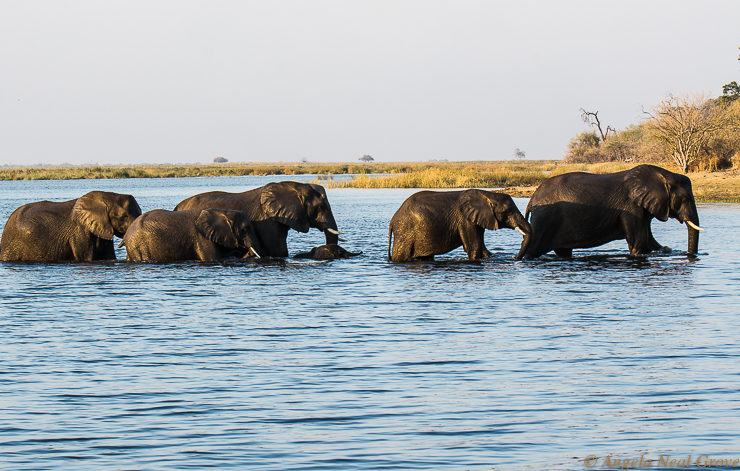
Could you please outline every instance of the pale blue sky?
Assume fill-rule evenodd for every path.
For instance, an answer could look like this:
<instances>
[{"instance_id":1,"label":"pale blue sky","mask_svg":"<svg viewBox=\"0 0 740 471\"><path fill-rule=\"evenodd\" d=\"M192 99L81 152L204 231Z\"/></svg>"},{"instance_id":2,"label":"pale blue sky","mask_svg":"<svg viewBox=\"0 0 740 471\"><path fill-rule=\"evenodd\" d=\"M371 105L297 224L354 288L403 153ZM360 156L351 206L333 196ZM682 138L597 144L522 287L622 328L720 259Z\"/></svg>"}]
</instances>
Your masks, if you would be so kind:
<instances>
[{"instance_id":1,"label":"pale blue sky","mask_svg":"<svg viewBox=\"0 0 740 471\"><path fill-rule=\"evenodd\" d=\"M578 108L598 111L603 123L620 128L639 121L642 107L656 104L669 92L700 92L719 96L723 84L740 79L740 1L561 1L278 1L0 1L0 164L71 163L109 164L207 162L220 155L233 162L290 161L355 161L365 153L381 161L510 159L516 147L525 151L528 159L561 159L569 139L584 129Z\"/></svg>"}]
</instances>

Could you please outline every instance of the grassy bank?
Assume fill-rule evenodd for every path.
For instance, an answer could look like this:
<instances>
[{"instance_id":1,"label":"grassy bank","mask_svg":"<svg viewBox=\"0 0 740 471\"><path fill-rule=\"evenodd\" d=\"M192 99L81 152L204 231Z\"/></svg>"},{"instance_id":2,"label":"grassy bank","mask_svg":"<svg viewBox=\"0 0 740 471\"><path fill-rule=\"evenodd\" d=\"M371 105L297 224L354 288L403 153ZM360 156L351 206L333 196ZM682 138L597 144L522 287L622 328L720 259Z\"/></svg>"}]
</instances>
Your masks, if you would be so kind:
<instances>
[{"instance_id":1,"label":"grassy bank","mask_svg":"<svg viewBox=\"0 0 740 471\"><path fill-rule=\"evenodd\" d=\"M692 186L695 198L699 202L713 202L740 203L740 170L723 171L707 173L699 172L688 174L692 181Z\"/></svg>"},{"instance_id":2,"label":"grassy bank","mask_svg":"<svg viewBox=\"0 0 740 471\"><path fill-rule=\"evenodd\" d=\"M566 164L558 160L544 161L522 161L387 163L355 164L351 163L325 164L298 163L256 164L231 163L227 164L105 166L55 167L22 167L0 168L0 180L48 180L71 179L150 178L202 177L206 176L281 175L319 174L317 182L329 188L500 188L505 192L516 197L529 197L540 183L552 176L573 171L584 171L594 173L607 173L625 170L634 165L618 163L586 164ZM736 170L709 173L699 172L689 174L697 201L706 202L740 202L740 172ZM333 175L342 175L357 174L352 180L333 180Z\"/></svg>"},{"instance_id":3,"label":"grassy bank","mask_svg":"<svg viewBox=\"0 0 740 471\"><path fill-rule=\"evenodd\" d=\"M439 170L443 173L463 172L472 180L475 173L486 174L497 173L501 175L512 174L545 174L558 171L560 167L578 169L599 168L599 165L563 165L561 161L500 161L397 163L373 163L369 164L339 163L316 164L310 163L265 163L245 164L241 163L174 165L96 166L17 167L0 168L0 180L52 180L85 179L142 178L163 178L258 175L263 176L280 175L318 174L324 176L354 174L411 174L428 171ZM613 164L601 164L611 168L618 168Z\"/></svg>"},{"instance_id":4,"label":"grassy bank","mask_svg":"<svg viewBox=\"0 0 740 471\"><path fill-rule=\"evenodd\" d=\"M67 166L45 167L16 167L0 168L0 180L48 180L93 179L148 178L208 177L212 176L279 175L321 174L387 173L391 171L406 171L407 166L403 164L386 164L381 168L375 165L349 164L290 164L203 164L181 165L146 165L124 166ZM385 168L394 169L386 171Z\"/></svg>"}]
</instances>

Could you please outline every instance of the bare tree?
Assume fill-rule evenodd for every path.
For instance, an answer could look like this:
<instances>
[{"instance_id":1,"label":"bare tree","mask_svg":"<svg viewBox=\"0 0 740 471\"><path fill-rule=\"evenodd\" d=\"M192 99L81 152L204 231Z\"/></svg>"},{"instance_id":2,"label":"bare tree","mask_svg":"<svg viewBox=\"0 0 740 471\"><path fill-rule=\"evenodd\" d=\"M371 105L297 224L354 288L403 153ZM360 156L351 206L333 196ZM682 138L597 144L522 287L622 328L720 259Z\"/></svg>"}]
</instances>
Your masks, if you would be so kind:
<instances>
[{"instance_id":1,"label":"bare tree","mask_svg":"<svg viewBox=\"0 0 740 471\"><path fill-rule=\"evenodd\" d=\"M643 111L649 120L646 125L659 140L667 145L675 163L682 172L686 173L690 164L699 158L700 153L712 138L732 125L732 118L727 112L726 107L716 106L702 94L683 94L678 96L670 94L665 100L647 111Z\"/></svg>"},{"instance_id":2,"label":"bare tree","mask_svg":"<svg viewBox=\"0 0 740 471\"><path fill-rule=\"evenodd\" d=\"M594 112L585 111L582 107L580 110L582 112L581 117L584 123L588 124L590 126L596 126L599 132L602 142L605 142L608 136L610 131L614 134L616 134L616 130L610 126L607 126L606 131L602 131L601 123L598 117L598 111Z\"/></svg>"}]
</instances>

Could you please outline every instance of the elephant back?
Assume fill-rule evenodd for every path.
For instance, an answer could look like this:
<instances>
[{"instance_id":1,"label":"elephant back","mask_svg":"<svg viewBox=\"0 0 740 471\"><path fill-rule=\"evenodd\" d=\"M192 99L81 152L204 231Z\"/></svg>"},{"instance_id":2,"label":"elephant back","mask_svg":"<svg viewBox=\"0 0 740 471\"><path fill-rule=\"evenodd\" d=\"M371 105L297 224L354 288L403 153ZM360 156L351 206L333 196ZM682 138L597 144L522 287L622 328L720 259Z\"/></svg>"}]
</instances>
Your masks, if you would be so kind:
<instances>
[{"instance_id":1,"label":"elephant back","mask_svg":"<svg viewBox=\"0 0 740 471\"><path fill-rule=\"evenodd\" d=\"M259 207L259 194L258 189L240 193L233 193L218 191L204 193L193 196L182 201L176 206L175 211L210 208L228 210L241 211L247 214L251 221L264 219Z\"/></svg>"}]
</instances>

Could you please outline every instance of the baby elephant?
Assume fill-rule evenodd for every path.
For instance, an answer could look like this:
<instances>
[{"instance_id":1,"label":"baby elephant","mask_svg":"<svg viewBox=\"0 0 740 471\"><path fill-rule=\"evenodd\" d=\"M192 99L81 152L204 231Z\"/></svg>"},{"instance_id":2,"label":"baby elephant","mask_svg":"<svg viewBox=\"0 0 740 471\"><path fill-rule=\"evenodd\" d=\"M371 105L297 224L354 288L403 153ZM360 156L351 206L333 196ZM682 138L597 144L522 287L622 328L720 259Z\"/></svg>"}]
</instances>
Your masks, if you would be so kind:
<instances>
[{"instance_id":1,"label":"baby elephant","mask_svg":"<svg viewBox=\"0 0 740 471\"><path fill-rule=\"evenodd\" d=\"M501 228L517 229L524 236L521 251L528 245L532 232L529 224L524 218L509 195L474 189L461 191L421 191L410 196L401 206L392 218L389 229L388 258L393 261L403 262L415 259L432 260L434 256L446 253L462 245L471 261L491 256L484 244L484 229L495 230Z\"/></svg>"},{"instance_id":2,"label":"baby elephant","mask_svg":"<svg viewBox=\"0 0 740 471\"><path fill-rule=\"evenodd\" d=\"M165 262L194 260L213 261L236 255L243 257L253 254L258 257L259 245L252 225L246 214L240 211L224 210L206 208L180 211L153 210L148 212L137 218L128 230L119 246L126 246L128 261L148 261Z\"/></svg>"},{"instance_id":3,"label":"baby elephant","mask_svg":"<svg viewBox=\"0 0 740 471\"><path fill-rule=\"evenodd\" d=\"M310 252L308 252L295 254L294 258L322 260L344 259L360 255L362 251L354 253L347 250L336 244L328 244L313 248Z\"/></svg>"}]
</instances>

